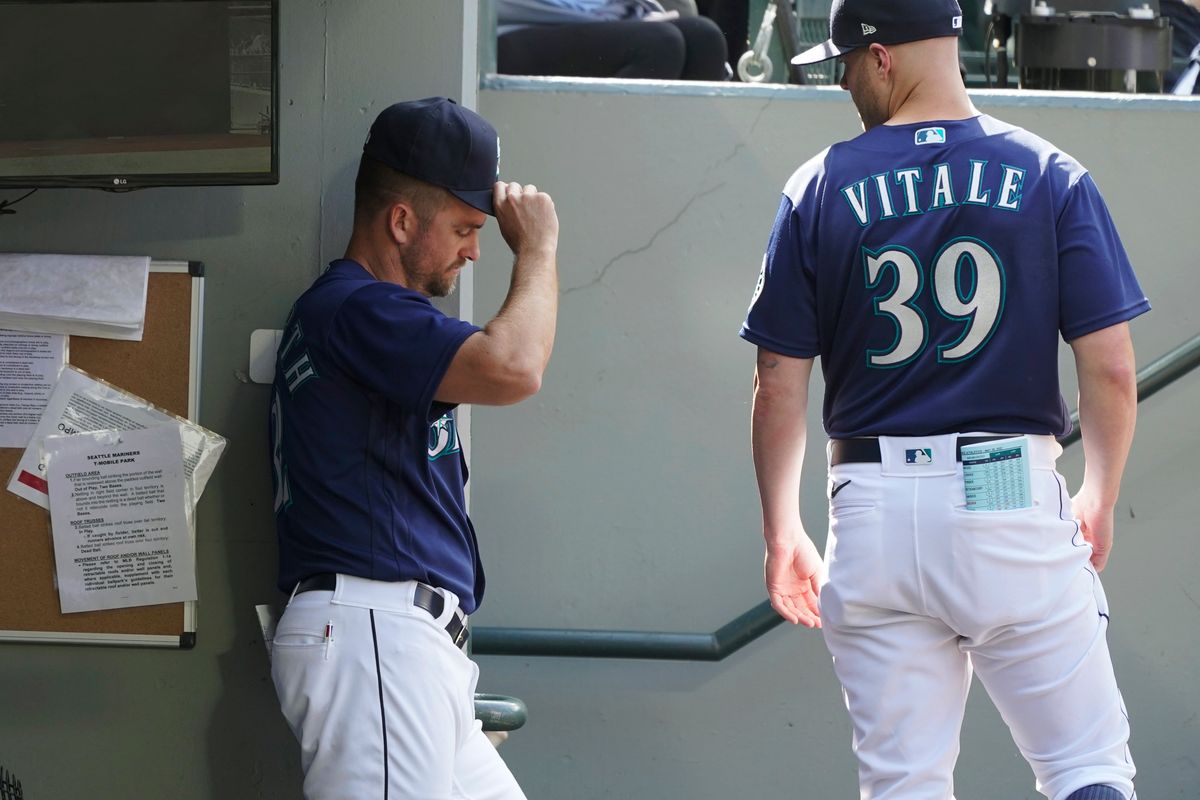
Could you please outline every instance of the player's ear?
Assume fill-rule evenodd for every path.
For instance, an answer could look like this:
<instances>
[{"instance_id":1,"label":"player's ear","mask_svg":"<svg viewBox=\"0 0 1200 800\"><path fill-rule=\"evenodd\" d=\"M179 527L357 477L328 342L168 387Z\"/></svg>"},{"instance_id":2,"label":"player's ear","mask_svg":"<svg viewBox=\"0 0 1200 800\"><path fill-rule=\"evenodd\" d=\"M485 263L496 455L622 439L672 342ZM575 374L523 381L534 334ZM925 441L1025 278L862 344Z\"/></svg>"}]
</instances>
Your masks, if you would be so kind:
<instances>
[{"instance_id":1,"label":"player's ear","mask_svg":"<svg viewBox=\"0 0 1200 800\"><path fill-rule=\"evenodd\" d=\"M867 56L867 66L875 77L882 79L886 78L890 75L893 65L892 52L886 47L876 43L869 45Z\"/></svg>"},{"instance_id":2,"label":"player's ear","mask_svg":"<svg viewBox=\"0 0 1200 800\"><path fill-rule=\"evenodd\" d=\"M407 244L415 236L418 220L413 207L406 202L398 202L388 207L386 214L386 223L389 236L398 244Z\"/></svg>"}]
</instances>

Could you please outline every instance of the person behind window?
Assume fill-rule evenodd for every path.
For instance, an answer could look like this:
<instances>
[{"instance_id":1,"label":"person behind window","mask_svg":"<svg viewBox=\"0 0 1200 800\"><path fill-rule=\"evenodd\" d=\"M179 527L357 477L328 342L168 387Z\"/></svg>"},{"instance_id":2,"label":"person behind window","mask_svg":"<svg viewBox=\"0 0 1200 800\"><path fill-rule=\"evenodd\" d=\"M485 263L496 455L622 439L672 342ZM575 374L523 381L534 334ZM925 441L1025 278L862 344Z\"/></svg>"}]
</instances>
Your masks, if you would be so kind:
<instances>
[{"instance_id":1,"label":"person behind window","mask_svg":"<svg viewBox=\"0 0 1200 800\"><path fill-rule=\"evenodd\" d=\"M727 54L730 62L734 63L749 47L749 0L658 0L665 10L678 12L681 17L700 16L712 19L721 29L725 37Z\"/></svg>"},{"instance_id":2,"label":"person behind window","mask_svg":"<svg viewBox=\"0 0 1200 800\"><path fill-rule=\"evenodd\" d=\"M713 20L721 29L725 38L727 51L731 63L735 62L749 47L749 0L697 0L698 14Z\"/></svg>"},{"instance_id":3,"label":"person behind window","mask_svg":"<svg viewBox=\"0 0 1200 800\"><path fill-rule=\"evenodd\" d=\"M1160 15L1169 19L1172 27L1172 56L1174 60L1187 62L1196 48L1200 46L1200 0L1160 0ZM1178 72L1172 70L1164 75L1164 86L1168 92L1175 86L1182 73L1186 71L1186 67ZM1200 95L1200 81L1195 81L1191 93Z\"/></svg>"},{"instance_id":4,"label":"person behind window","mask_svg":"<svg viewBox=\"0 0 1200 800\"><path fill-rule=\"evenodd\" d=\"M729 76L724 35L718 25L706 17L682 16L676 11L668 12L655 0L497 0L497 71L504 74L573 76L577 77L723 81Z\"/></svg>"},{"instance_id":5,"label":"person behind window","mask_svg":"<svg viewBox=\"0 0 1200 800\"><path fill-rule=\"evenodd\" d=\"M698 16L699 12L696 0L659 0L660 5L668 12L675 12L684 17Z\"/></svg>"}]
</instances>

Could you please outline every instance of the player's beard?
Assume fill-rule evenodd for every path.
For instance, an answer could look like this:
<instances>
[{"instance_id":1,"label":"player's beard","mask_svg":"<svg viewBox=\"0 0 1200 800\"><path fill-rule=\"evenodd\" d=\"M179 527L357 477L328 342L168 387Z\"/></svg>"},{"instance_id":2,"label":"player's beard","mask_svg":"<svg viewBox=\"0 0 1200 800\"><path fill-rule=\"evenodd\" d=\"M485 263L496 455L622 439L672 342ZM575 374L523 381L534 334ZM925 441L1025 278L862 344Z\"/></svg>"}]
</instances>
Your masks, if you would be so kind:
<instances>
[{"instance_id":1,"label":"player's beard","mask_svg":"<svg viewBox=\"0 0 1200 800\"><path fill-rule=\"evenodd\" d=\"M886 105L881 105L879 99L868 95L861 98L854 98L857 111L864 131L868 131L887 122L888 118Z\"/></svg>"},{"instance_id":2,"label":"player's beard","mask_svg":"<svg viewBox=\"0 0 1200 800\"><path fill-rule=\"evenodd\" d=\"M862 63L862 58L852 68L854 72L848 73L845 81L864 131L868 131L887 122L889 118L889 95L869 79L870 76L861 73L870 65Z\"/></svg>"},{"instance_id":3,"label":"player's beard","mask_svg":"<svg viewBox=\"0 0 1200 800\"><path fill-rule=\"evenodd\" d=\"M446 297L454 293L457 287L458 275L464 266L466 262L456 265L454 269L448 268L432 276L424 283L422 291L429 297Z\"/></svg>"},{"instance_id":4,"label":"player's beard","mask_svg":"<svg viewBox=\"0 0 1200 800\"><path fill-rule=\"evenodd\" d=\"M456 287L459 273L466 264L466 260L457 260L449 264L440 264L428 246L427 229L423 228L414 241L401 248L400 256L406 278L406 285L428 297L446 297L453 293Z\"/></svg>"}]
</instances>

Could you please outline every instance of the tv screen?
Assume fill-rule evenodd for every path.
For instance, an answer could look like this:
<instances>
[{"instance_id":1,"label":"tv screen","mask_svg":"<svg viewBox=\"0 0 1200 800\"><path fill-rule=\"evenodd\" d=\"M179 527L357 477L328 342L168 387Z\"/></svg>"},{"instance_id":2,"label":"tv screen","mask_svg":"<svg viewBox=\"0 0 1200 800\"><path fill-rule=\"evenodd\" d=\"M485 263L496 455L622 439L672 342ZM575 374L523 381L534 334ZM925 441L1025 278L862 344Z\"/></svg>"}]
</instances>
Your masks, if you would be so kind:
<instances>
[{"instance_id":1,"label":"tv screen","mask_svg":"<svg viewBox=\"0 0 1200 800\"><path fill-rule=\"evenodd\" d=\"M0 0L0 187L81 186L122 190L149 186L277 183L277 0Z\"/></svg>"}]
</instances>

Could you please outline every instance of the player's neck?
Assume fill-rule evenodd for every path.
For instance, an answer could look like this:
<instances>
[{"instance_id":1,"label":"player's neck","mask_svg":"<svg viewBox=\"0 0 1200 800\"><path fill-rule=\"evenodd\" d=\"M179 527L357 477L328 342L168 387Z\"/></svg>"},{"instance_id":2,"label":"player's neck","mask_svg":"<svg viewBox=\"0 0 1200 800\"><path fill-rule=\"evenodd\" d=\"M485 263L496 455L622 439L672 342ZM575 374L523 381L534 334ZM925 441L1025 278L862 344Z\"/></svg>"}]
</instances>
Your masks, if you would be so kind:
<instances>
[{"instance_id":1,"label":"player's neck","mask_svg":"<svg viewBox=\"0 0 1200 800\"><path fill-rule=\"evenodd\" d=\"M344 258L356 262L378 280L394 283L404 286L403 273L393 244L373 231L364 231L356 228L345 251Z\"/></svg>"},{"instance_id":2,"label":"player's neck","mask_svg":"<svg viewBox=\"0 0 1200 800\"><path fill-rule=\"evenodd\" d=\"M978 116L980 112L975 108L956 73L951 80L925 81L913 87L903 98L885 124L890 125L899 125L939 120L959 120Z\"/></svg>"}]
</instances>

